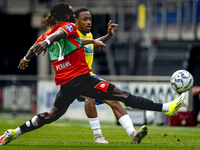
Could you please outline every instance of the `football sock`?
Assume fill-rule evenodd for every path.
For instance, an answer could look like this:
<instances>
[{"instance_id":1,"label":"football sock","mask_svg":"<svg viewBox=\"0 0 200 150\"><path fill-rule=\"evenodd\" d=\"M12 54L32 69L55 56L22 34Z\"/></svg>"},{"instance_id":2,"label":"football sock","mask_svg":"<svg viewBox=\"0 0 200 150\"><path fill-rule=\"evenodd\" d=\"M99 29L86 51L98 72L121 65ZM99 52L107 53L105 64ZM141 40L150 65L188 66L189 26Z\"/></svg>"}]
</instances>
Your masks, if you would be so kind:
<instances>
[{"instance_id":1,"label":"football sock","mask_svg":"<svg viewBox=\"0 0 200 150\"><path fill-rule=\"evenodd\" d=\"M19 127L21 131L22 135L23 134L27 132L30 132L31 131L39 128L46 124L48 124L52 122L52 121L49 116L47 112L39 114L38 115L33 117L33 118L25 123ZM39 118L39 123L37 122L37 118Z\"/></svg>"},{"instance_id":2,"label":"football sock","mask_svg":"<svg viewBox=\"0 0 200 150\"><path fill-rule=\"evenodd\" d=\"M21 131L20 127L19 127L15 129L16 131L15 139L16 138L17 138L22 134Z\"/></svg>"},{"instance_id":3,"label":"football sock","mask_svg":"<svg viewBox=\"0 0 200 150\"><path fill-rule=\"evenodd\" d=\"M135 131L133 124L128 114L127 114L123 116L118 120L118 121L126 131L129 136L130 136L130 134L134 131Z\"/></svg>"},{"instance_id":4,"label":"football sock","mask_svg":"<svg viewBox=\"0 0 200 150\"><path fill-rule=\"evenodd\" d=\"M126 100L125 103L126 106L129 106L133 108L137 108L142 110L146 110L159 111L160 111L161 113L163 104L161 103L155 103L151 100L138 96L132 95L130 94Z\"/></svg>"},{"instance_id":5,"label":"football sock","mask_svg":"<svg viewBox=\"0 0 200 150\"><path fill-rule=\"evenodd\" d=\"M93 131L94 135L102 135L102 133L100 125L98 118L99 117L95 118L88 118L90 125Z\"/></svg>"},{"instance_id":6,"label":"football sock","mask_svg":"<svg viewBox=\"0 0 200 150\"><path fill-rule=\"evenodd\" d=\"M168 112L169 110L169 103L163 103L162 110L162 112Z\"/></svg>"}]
</instances>

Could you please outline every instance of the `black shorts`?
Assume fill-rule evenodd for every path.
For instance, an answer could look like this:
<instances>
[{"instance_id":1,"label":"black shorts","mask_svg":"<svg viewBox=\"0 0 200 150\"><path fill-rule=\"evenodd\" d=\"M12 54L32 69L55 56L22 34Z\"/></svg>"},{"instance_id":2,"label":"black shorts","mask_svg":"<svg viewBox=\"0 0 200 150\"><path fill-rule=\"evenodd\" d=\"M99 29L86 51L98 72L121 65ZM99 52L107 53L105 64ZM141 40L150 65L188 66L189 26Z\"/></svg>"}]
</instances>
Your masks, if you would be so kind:
<instances>
[{"instance_id":1,"label":"black shorts","mask_svg":"<svg viewBox=\"0 0 200 150\"><path fill-rule=\"evenodd\" d=\"M115 86L112 84L106 81L99 79L95 78L88 73L88 74L81 75L77 77L76 77L67 83L63 85L61 85L60 90L57 95L56 98L54 105L56 107L62 109L68 108L69 105L77 98L81 95L92 98L100 100L103 100L110 99L111 96Z\"/></svg>"}]
</instances>

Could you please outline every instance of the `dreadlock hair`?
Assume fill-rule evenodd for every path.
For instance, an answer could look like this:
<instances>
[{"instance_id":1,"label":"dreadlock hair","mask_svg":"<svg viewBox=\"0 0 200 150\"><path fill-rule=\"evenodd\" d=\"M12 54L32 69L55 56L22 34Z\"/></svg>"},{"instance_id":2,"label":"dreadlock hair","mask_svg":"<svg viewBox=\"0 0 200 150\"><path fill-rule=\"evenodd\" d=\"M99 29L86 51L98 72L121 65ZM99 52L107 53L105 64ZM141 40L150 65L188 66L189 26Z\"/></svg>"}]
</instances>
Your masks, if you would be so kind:
<instances>
[{"instance_id":1,"label":"dreadlock hair","mask_svg":"<svg viewBox=\"0 0 200 150\"><path fill-rule=\"evenodd\" d=\"M85 11L90 11L85 7L81 7L77 9L75 11L74 9L75 18L77 19L80 13L80 12Z\"/></svg>"},{"instance_id":2,"label":"dreadlock hair","mask_svg":"<svg viewBox=\"0 0 200 150\"><path fill-rule=\"evenodd\" d=\"M71 6L66 3L61 2L59 3L58 3L52 6L50 12L50 16L48 16L41 20L41 24L43 28L46 27L48 27L46 28L52 27L56 25L57 21L63 21L65 18L65 14L71 15L69 14L72 12L70 8L68 7Z\"/></svg>"}]
</instances>

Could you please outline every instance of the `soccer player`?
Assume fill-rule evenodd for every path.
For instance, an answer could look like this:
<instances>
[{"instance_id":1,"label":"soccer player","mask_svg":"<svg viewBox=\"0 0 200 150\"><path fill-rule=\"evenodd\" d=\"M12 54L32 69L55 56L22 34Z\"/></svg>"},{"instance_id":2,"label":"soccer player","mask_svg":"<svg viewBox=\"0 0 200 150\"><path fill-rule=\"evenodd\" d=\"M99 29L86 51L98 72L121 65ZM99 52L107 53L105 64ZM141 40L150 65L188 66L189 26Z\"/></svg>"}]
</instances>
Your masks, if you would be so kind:
<instances>
[{"instance_id":1,"label":"soccer player","mask_svg":"<svg viewBox=\"0 0 200 150\"><path fill-rule=\"evenodd\" d=\"M163 112L168 115L171 116L175 114L182 104L185 98L185 93L181 94L179 98L174 100L169 103L155 103L148 99L141 97L133 95L127 91L123 91L114 85L106 81L95 78L89 74L90 70L87 63L86 63L84 51L81 45L86 45L92 43L96 45L101 47L106 50L106 45L99 41L91 39L80 39L78 34L76 25L73 23L75 19L74 17L73 10L71 6L65 3L58 3L53 6L50 11L51 15L43 19L41 23L45 27L53 27L38 38L36 42L28 51L24 58L20 62L18 68L25 70L28 66L29 62L32 57L37 56L43 51L48 49L54 70L55 70L55 81L56 85L61 85L59 90L56 96L54 104L49 112L44 112L36 115L32 118L19 127L13 130L9 129L0 137L0 145L5 145L17 138L21 135L39 128L47 124L49 124L60 118L67 110L69 106L74 100L76 98L82 95L88 97L95 99L102 100L108 99L107 100L121 101L127 106L134 108ZM135 132L134 139L134 143L139 143L146 135L148 130L146 126L138 132Z\"/></svg>"},{"instance_id":2,"label":"soccer player","mask_svg":"<svg viewBox=\"0 0 200 150\"><path fill-rule=\"evenodd\" d=\"M85 111L94 134L94 143L102 143L107 144L108 142L103 136L98 118L97 111L95 105L99 105L103 104L103 102L108 104L112 109L115 116L118 121L126 131L130 137L132 142L134 142L132 140L134 136L135 130L133 126L132 122L126 111L120 103L120 102L116 101L112 101L106 100L101 101L89 98L84 98L86 99L76 99L80 102L85 102ZM80 7L82 8L79 8L74 11L75 17L75 23L77 27L80 38L91 39L93 39L93 35L90 31L92 26L92 17L88 9L84 7ZM97 45L89 44L88 45L84 45L85 57L87 63L90 70L92 70L92 66L94 53L94 49ZM104 36L97 39L95 39L104 42L110 38L113 34L113 28L117 29L118 24L111 24L111 20L108 24L108 34ZM89 73L96 78L100 78L92 72ZM141 130L146 126L144 126L139 130Z\"/></svg>"}]
</instances>

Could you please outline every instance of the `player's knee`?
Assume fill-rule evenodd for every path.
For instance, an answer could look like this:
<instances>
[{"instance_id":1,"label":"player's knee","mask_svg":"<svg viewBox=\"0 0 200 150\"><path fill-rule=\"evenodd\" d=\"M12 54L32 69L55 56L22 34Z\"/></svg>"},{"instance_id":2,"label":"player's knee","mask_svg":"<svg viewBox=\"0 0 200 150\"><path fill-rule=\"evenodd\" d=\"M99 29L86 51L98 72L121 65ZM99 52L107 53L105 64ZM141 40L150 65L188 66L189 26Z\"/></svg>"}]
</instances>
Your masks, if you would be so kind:
<instances>
[{"instance_id":1,"label":"player's knee","mask_svg":"<svg viewBox=\"0 0 200 150\"><path fill-rule=\"evenodd\" d=\"M124 90L118 89L120 88L115 87L113 91L113 94L118 96L119 97L124 98L124 99L128 98L128 97L130 94L130 92Z\"/></svg>"},{"instance_id":2,"label":"player's knee","mask_svg":"<svg viewBox=\"0 0 200 150\"><path fill-rule=\"evenodd\" d=\"M129 98L128 97L131 93L127 91L123 90L122 91L122 92L125 98Z\"/></svg>"},{"instance_id":3,"label":"player's knee","mask_svg":"<svg viewBox=\"0 0 200 150\"><path fill-rule=\"evenodd\" d=\"M113 109L119 109L123 108L123 107L120 102L116 101L104 101Z\"/></svg>"},{"instance_id":4,"label":"player's knee","mask_svg":"<svg viewBox=\"0 0 200 150\"><path fill-rule=\"evenodd\" d=\"M87 98L89 97L85 98L85 104L86 104L90 105L95 104L95 99L89 98Z\"/></svg>"}]
</instances>

